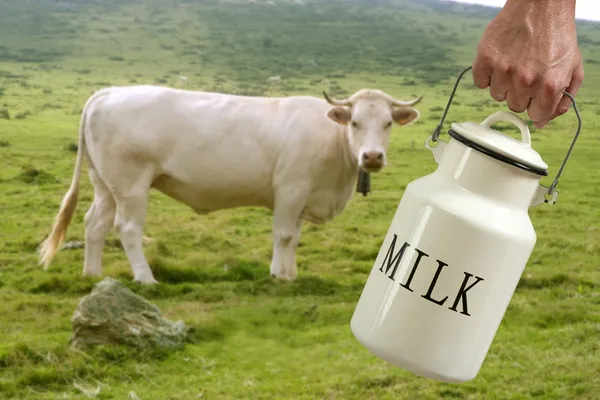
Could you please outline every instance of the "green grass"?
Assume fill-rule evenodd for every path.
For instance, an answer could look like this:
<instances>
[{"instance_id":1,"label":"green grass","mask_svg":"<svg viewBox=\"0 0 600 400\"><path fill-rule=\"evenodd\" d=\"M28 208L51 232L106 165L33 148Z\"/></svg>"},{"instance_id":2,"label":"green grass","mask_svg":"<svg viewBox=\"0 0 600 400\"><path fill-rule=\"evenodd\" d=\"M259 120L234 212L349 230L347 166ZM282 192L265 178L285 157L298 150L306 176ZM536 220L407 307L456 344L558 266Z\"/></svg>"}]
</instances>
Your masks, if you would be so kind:
<instances>
[{"instance_id":1,"label":"green grass","mask_svg":"<svg viewBox=\"0 0 600 400\"><path fill-rule=\"evenodd\" d=\"M599 25L580 24L578 30L586 64L586 81L577 98L583 120L583 131L559 185L559 203L530 210L539 240L481 371L474 381L460 385L443 384L411 375L374 357L354 339L348 326L352 312L405 187L411 181L434 170L433 157L421 145L436 126L457 74L472 61L478 37L494 12L483 9L467 14L465 5L449 5L432 1L387 1L371 7L360 1L306 1L306 6L277 0L274 5L232 1L38 1L4 0L0 18L0 399L87 399L75 385L90 389L102 385L97 399L126 399L132 391L141 399L309 399L600 399L600 137L596 131L600 120ZM116 277L160 307L166 317L183 320L195 328L186 347L180 350L139 352L123 348L99 348L86 354L69 350L70 318L77 304L98 279L81 278L83 249L62 250L46 273L37 264L36 248L47 233L70 181L75 157L79 113L87 97L101 86L153 82L182 88L178 75L189 77L188 88L265 95L320 94L323 88L340 97L364 87L376 87L402 99L426 94L419 108L423 118L408 129L394 129L388 170L372 177L373 193L365 199L357 194L339 217L325 226L306 225L298 251L299 279L284 284L268 278L271 253L271 214L261 209L228 210L202 217L157 192L152 192L145 234L155 240L144 246L159 285L150 288L135 285L125 256L114 233L110 236L104 256L105 274ZM534 145L550 166L549 185L574 135L576 119L571 111L542 130L532 130ZM486 91L475 90L468 74L461 84L445 128L452 121L478 121L506 106L495 103ZM83 217L92 199L91 183L84 179L78 210L66 240L83 241ZM267 84L270 76L282 76L281 84Z\"/></svg>"}]
</instances>

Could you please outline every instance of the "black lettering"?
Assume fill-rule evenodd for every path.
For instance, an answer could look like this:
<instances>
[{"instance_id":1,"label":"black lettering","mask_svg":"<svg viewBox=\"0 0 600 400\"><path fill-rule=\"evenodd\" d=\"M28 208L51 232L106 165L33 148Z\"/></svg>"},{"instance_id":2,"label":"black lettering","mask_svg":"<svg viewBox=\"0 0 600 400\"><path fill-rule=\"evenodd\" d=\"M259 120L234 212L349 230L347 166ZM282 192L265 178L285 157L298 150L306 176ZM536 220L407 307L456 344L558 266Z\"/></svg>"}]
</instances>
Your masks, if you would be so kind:
<instances>
[{"instance_id":1,"label":"black lettering","mask_svg":"<svg viewBox=\"0 0 600 400\"><path fill-rule=\"evenodd\" d=\"M422 257L425 256L425 257L429 257L429 255L417 249L414 250L418 253L418 256L416 260L405 284L401 284L399 285L412 292L414 291L410 288L410 286L411 282L417 269Z\"/></svg>"},{"instance_id":2,"label":"black lettering","mask_svg":"<svg viewBox=\"0 0 600 400\"><path fill-rule=\"evenodd\" d=\"M456 307L458 306L459 300L462 300L462 309L461 314L469 316L471 315L468 313L467 304L467 298L466 294L468 290L472 289L476 284L484 279L476 276L475 275L476 281L470 285L471 286L466 287L468 281L473 275L464 271L465 277L460 288L456 297L453 305L448 309L455 311L457 311Z\"/></svg>"},{"instance_id":3,"label":"black lettering","mask_svg":"<svg viewBox=\"0 0 600 400\"><path fill-rule=\"evenodd\" d=\"M421 296L422 297L440 306L442 306L448 298L448 296L441 300L436 300L431 297L433 291L440 274L443 268L449 264L447 264L441 261L437 260L438 264L438 267L432 281L426 294Z\"/></svg>"},{"instance_id":4,"label":"black lettering","mask_svg":"<svg viewBox=\"0 0 600 400\"><path fill-rule=\"evenodd\" d=\"M409 244L405 242L397 254L394 257L394 252L397 236L395 233L393 239L388 249L387 253L379 270L385 274L393 281L395 281L395 276L400 262L404 254L406 248L409 247ZM387 274L392 267L393 264L393 269L390 275ZM385 265L385 273L383 269ZM387 259L387 265L385 264Z\"/></svg>"}]
</instances>

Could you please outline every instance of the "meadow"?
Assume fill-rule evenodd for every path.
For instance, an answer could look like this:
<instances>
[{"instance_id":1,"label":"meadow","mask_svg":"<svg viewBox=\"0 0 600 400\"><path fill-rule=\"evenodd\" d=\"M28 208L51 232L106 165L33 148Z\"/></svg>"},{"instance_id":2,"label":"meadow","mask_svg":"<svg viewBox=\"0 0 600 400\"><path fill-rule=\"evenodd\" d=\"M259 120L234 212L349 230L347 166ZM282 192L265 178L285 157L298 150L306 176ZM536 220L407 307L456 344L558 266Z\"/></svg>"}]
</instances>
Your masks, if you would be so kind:
<instances>
[{"instance_id":1,"label":"meadow","mask_svg":"<svg viewBox=\"0 0 600 400\"><path fill-rule=\"evenodd\" d=\"M477 379L460 385L443 384L409 374L378 359L360 345L349 330L350 317L407 183L435 170L434 158L422 145L438 122L458 73L472 62L478 38L495 10L436 1L390 0L221 1L209 0L1 0L0 5L0 399L272 399L600 399L600 97L600 37L599 24L578 23L579 42L585 59L585 82L576 99L583 119L582 133L561 180L557 205L532 208L530 213L539 240ZM279 282L268 277L271 252L271 216L267 210L248 208L201 215L153 190L144 234L152 239L144 247L158 286L134 285L130 268L117 236L111 233L104 252L104 271L159 307L167 318L184 321L194 328L186 347L173 351L153 350L142 352L122 347L104 347L85 352L70 350L71 316L78 302L100 278L82 278L83 248L62 249L47 272L37 264L36 249L51 228L52 220L69 185L75 159L80 112L87 97L100 87L138 83L158 84L191 89L268 96L304 94L320 96L323 89L340 98L364 87L379 88L400 99L426 95L418 107L422 118L408 128L394 128L388 155L390 166L372 178L372 192L366 198L356 193L343 213L325 226L305 225L298 251L299 276L295 282ZM540 130L532 129L533 145L551 167L544 184L551 184L575 132L577 119L572 111ZM468 73L462 81L442 133L444 141L451 121L480 121L506 105L494 102L487 92L475 88ZM83 218L94 196L86 174L82 180L80 202L66 241L84 242ZM517 129L499 126L506 134L518 135Z\"/></svg>"}]
</instances>

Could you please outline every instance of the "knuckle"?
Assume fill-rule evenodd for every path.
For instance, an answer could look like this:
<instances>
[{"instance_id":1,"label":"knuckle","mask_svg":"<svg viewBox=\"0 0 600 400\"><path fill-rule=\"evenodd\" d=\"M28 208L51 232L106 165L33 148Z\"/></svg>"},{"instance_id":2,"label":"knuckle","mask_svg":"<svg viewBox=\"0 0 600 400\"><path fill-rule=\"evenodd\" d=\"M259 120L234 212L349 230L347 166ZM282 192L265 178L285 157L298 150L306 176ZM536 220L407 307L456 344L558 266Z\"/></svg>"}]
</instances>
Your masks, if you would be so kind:
<instances>
[{"instance_id":1,"label":"knuckle","mask_svg":"<svg viewBox=\"0 0 600 400\"><path fill-rule=\"evenodd\" d=\"M542 86L543 89L546 94L552 96L556 95L557 93L562 91L563 87L564 87L559 80L552 76L547 76L544 80Z\"/></svg>"},{"instance_id":2,"label":"knuckle","mask_svg":"<svg viewBox=\"0 0 600 400\"><path fill-rule=\"evenodd\" d=\"M516 71L516 76L517 84L520 86L529 88L530 87L535 83L535 74L533 71L529 69L521 68Z\"/></svg>"},{"instance_id":3,"label":"knuckle","mask_svg":"<svg viewBox=\"0 0 600 400\"><path fill-rule=\"evenodd\" d=\"M494 51L486 47L479 49L476 59L476 65L481 68L485 68L494 74L501 74L506 73L510 70L511 64L506 58Z\"/></svg>"},{"instance_id":4,"label":"knuckle","mask_svg":"<svg viewBox=\"0 0 600 400\"><path fill-rule=\"evenodd\" d=\"M503 75L505 75L509 73L511 69L511 67L510 63L503 60L497 60L494 64L494 72Z\"/></svg>"},{"instance_id":5,"label":"knuckle","mask_svg":"<svg viewBox=\"0 0 600 400\"><path fill-rule=\"evenodd\" d=\"M552 80L545 80L543 84L543 89L546 94L550 96L553 96L558 90L558 86L556 82Z\"/></svg>"},{"instance_id":6,"label":"knuckle","mask_svg":"<svg viewBox=\"0 0 600 400\"><path fill-rule=\"evenodd\" d=\"M494 58L495 58L492 52L485 46L479 46L479 48L477 54L476 64L483 66L492 66L494 63Z\"/></svg>"}]
</instances>

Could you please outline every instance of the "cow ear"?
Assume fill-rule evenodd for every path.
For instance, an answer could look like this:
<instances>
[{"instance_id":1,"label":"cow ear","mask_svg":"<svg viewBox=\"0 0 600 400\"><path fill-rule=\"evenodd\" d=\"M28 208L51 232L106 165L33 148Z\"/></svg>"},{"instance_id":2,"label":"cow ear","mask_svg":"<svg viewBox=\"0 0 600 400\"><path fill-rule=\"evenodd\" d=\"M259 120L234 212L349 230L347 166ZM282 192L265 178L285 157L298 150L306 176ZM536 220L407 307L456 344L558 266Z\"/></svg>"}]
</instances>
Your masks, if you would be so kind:
<instances>
[{"instance_id":1,"label":"cow ear","mask_svg":"<svg viewBox=\"0 0 600 400\"><path fill-rule=\"evenodd\" d=\"M399 125L408 125L414 122L418 119L420 115L419 111L413 108L407 107L399 108L393 110L392 115L392 119Z\"/></svg>"},{"instance_id":2,"label":"cow ear","mask_svg":"<svg viewBox=\"0 0 600 400\"><path fill-rule=\"evenodd\" d=\"M330 119L339 124L343 125L347 125L351 119L351 113L347 108L341 107L335 107L331 109L330 109L327 115Z\"/></svg>"}]
</instances>

